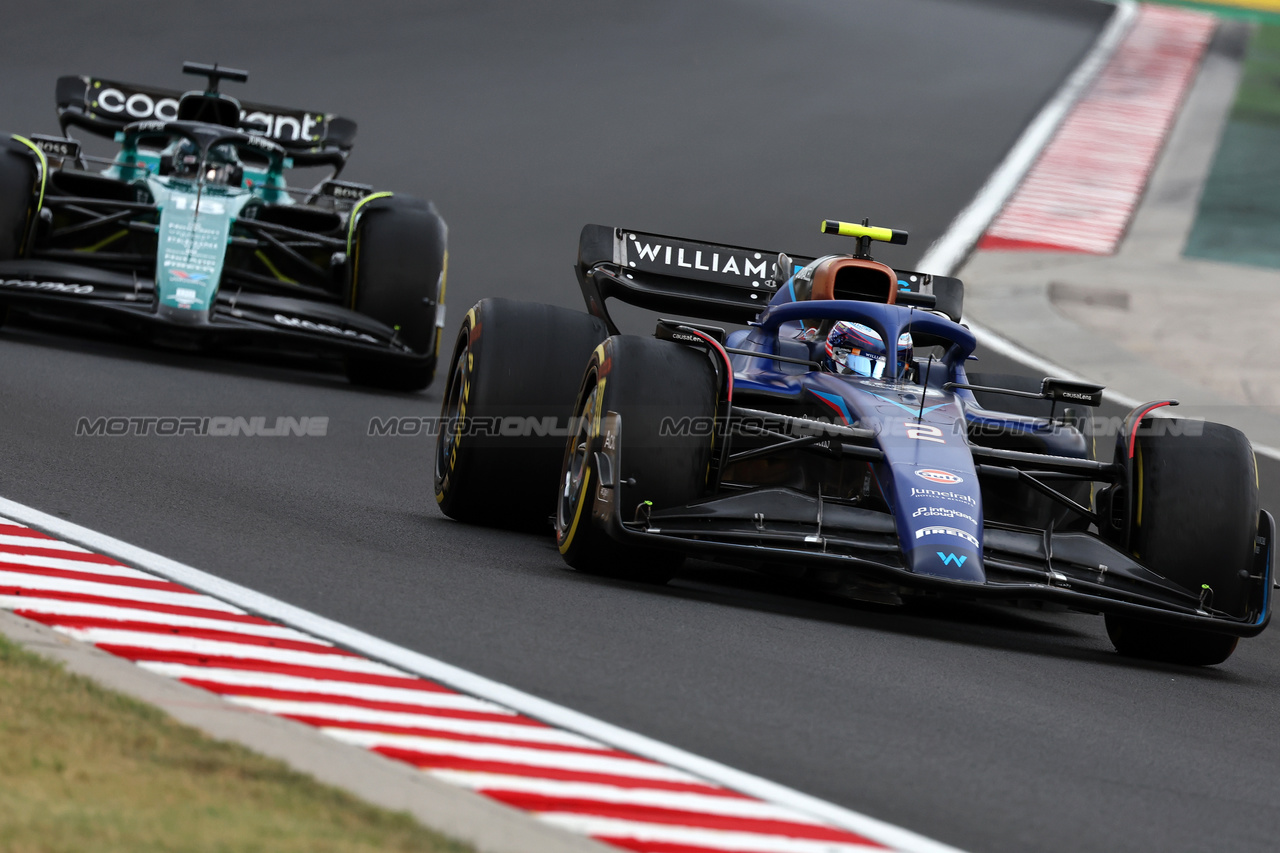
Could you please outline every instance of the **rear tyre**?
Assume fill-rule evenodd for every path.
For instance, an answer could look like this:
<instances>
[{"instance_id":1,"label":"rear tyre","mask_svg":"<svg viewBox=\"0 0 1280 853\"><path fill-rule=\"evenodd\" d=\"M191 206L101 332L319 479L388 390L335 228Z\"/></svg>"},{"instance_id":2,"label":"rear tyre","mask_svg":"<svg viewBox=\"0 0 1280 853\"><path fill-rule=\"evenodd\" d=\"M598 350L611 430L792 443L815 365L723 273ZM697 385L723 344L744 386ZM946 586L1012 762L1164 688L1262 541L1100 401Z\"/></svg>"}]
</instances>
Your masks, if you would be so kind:
<instances>
[{"instance_id":1,"label":"rear tyre","mask_svg":"<svg viewBox=\"0 0 1280 853\"><path fill-rule=\"evenodd\" d=\"M35 200L34 191L38 177L37 167L30 150L14 140L6 139L0 146L0 260L12 260L18 258L23 252Z\"/></svg>"},{"instance_id":2,"label":"rear tyre","mask_svg":"<svg viewBox=\"0 0 1280 853\"><path fill-rule=\"evenodd\" d=\"M1242 432L1221 424L1192 422L1173 418L1151 420L1163 430L1138 436L1135 454L1135 497L1130 539L1132 554L1150 569L1198 595L1207 588L1206 605L1242 619L1250 610L1250 580L1259 515L1259 502L1255 463L1251 446ZM1172 628L1123 617L1106 616L1108 634L1121 655L1192 665L1212 665L1226 660L1235 648L1238 638L1190 629ZM1191 431L1202 426L1200 434Z\"/></svg>"},{"instance_id":3,"label":"rear tyre","mask_svg":"<svg viewBox=\"0 0 1280 853\"><path fill-rule=\"evenodd\" d=\"M600 483L594 453L601 449L600 418L611 411L619 415L615 507L623 520L630 520L647 502L651 511L688 504L704 494L713 444L705 431L687 430L689 434L663 435L662 422L715 417L718 397L718 379L706 354L682 345L644 337L613 336L593 352L574 410L576 431L565 447L554 521L560 552L570 567L583 572L642 582L666 583L683 562L683 555L640 548L616 541L592 521L592 505Z\"/></svg>"},{"instance_id":4,"label":"rear tyre","mask_svg":"<svg viewBox=\"0 0 1280 853\"><path fill-rule=\"evenodd\" d=\"M429 385L434 377L441 331L437 323L437 306L443 303L447 273L447 226L431 204L399 196L374 200L359 217L353 242L351 308L398 331L396 339L422 358L414 363L382 353L349 353L346 358L347 377L355 384L405 391L421 390Z\"/></svg>"},{"instance_id":5,"label":"rear tyre","mask_svg":"<svg viewBox=\"0 0 1280 853\"><path fill-rule=\"evenodd\" d=\"M464 522L521 529L544 528L555 509L555 488L571 413L584 367L594 348L608 335L604 322L588 314L559 307L504 299L485 299L475 305L465 316L450 360L435 458L435 491L440 509L450 517Z\"/></svg>"}]
</instances>

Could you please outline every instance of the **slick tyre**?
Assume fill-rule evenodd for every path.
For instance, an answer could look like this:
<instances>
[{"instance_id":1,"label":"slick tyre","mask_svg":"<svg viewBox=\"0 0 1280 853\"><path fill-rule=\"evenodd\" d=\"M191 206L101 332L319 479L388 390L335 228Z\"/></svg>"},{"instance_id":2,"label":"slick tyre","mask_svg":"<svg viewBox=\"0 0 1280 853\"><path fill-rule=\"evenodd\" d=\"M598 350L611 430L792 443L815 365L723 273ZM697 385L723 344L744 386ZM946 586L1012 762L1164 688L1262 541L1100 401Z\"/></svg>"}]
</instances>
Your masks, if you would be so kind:
<instances>
[{"instance_id":1,"label":"slick tyre","mask_svg":"<svg viewBox=\"0 0 1280 853\"><path fill-rule=\"evenodd\" d=\"M664 429L662 424L715 417L718 398L718 379L707 354L687 346L644 337L615 336L605 341L591 356L574 409L576 432L565 446L554 520L559 550L570 567L583 572L648 583L666 583L684 559L676 553L649 550L615 540L592 520L592 508L601 484L595 452L602 450L601 419L615 412L618 417L614 502L620 521L632 521L637 513L681 506L704 495L713 446L708 431Z\"/></svg>"},{"instance_id":2,"label":"slick tyre","mask_svg":"<svg viewBox=\"0 0 1280 853\"><path fill-rule=\"evenodd\" d=\"M357 220L352 247L352 279L349 305L356 311L397 330L397 340L411 349L418 359L410 361L381 353L350 353L346 358L347 376L354 384L404 391L422 390L432 382L436 366L441 331L437 324L437 307L443 303L447 276L447 226L431 204L411 198L397 196L372 200Z\"/></svg>"},{"instance_id":3,"label":"slick tyre","mask_svg":"<svg viewBox=\"0 0 1280 853\"><path fill-rule=\"evenodd\" d=\"M1135 448L1134 496L1130 543L1134 556L1150 569L1198 595L1205 591L1207 606L1243 618L1259 604L1250 601L1250 578L1259 518L1259 500L1255 462L1251 446L1243 433L1225 425L1171 419L1151 419L1152 432L1138 435ZM1143 622L1129 617L1107 615L1107 631L1118 652L1124 655L1189 665L1212 665L1225 661L1236 648L1236 637Z\"/></svg>"},{"instance_id":4,"label":"slick tyre","mask_svg":"<svg viewBox=\"0 0 1280 853\"><path fill-rule=\"evenodd\" d=\"M470 523L518 529L544 529L555 508L556 483L573 407L584 368L594 348L608 335L604 322L586 313L548 305L503 299L484 299L466 313L449 364L435 457L435 492L440 509L451 518Z\"/></svg>"},{"instance_id":5,"label":"slick tyre","mask_svg":"<svg viewBox=\"0 0 1280 853\"><path fill-rule=\"evenodd\" d=\"M30 149L13 139L5 139L0 145L0 261L16 259L23 254L28 229L35 204L35 192L39 177L36 162Z\"/></svg>"}]
</instances>

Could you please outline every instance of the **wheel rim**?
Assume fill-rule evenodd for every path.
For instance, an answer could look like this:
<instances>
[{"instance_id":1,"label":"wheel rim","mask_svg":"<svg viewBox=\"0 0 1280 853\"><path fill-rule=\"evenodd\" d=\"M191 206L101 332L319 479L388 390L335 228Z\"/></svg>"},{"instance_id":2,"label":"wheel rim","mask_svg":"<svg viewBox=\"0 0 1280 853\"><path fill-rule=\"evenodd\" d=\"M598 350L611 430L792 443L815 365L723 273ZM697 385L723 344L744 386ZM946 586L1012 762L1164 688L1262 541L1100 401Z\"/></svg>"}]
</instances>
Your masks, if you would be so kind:
<instances>
[{"instance_id":1,"label":"wheel rim","mask_svg":"<svg viewBox=\"0 0 1280 853\"><path fill-rule=\"evenodd\" d=\"M464 339L459 341L459 353L450 374L449 384L444 399L441 412L442 416L435 463L435 474L437 483L441 482L450 469L449 461L459 441L459 432L460 410L462 402L462 390L465 384L467 359L469 346Z\"/></svg>"},{"instance_id":2,"label":"wheel rim","mask_svg":"<svg viewBox=\"0 0 1280 853\"><path fill-rule=\"evenodd\" d=\"M572 524L588 477L592 430L598 403L598 386L593 375L589 375L587 381L591 390L575 414L576 425L574 435L566 447L565 461L562 467L556 519L558 531L564 532Z\"/></svg>"}]
</instances>

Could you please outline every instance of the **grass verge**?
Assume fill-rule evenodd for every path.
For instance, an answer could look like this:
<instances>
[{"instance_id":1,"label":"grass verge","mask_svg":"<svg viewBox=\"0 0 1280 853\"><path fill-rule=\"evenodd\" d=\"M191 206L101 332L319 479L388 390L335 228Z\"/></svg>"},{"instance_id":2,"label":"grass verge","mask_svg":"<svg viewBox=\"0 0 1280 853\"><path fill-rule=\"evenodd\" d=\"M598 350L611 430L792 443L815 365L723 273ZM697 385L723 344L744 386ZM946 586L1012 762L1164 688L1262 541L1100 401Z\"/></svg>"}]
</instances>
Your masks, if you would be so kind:
<instances>
[{"instance_id":1,"label":"grass verge","mask_svg":"<svg viewBox=\"0 0 1280 853\"><path fill-rule=\"evenodd\" d=\"M424 828L408 815L381 810L235 744L214 740L171 719L160 710L102 688L0 637L0 851L7 853L135 853L139 851L315 853L410 851L417 853L463 853L472 849Z\"/></svg>"}]
</instances>

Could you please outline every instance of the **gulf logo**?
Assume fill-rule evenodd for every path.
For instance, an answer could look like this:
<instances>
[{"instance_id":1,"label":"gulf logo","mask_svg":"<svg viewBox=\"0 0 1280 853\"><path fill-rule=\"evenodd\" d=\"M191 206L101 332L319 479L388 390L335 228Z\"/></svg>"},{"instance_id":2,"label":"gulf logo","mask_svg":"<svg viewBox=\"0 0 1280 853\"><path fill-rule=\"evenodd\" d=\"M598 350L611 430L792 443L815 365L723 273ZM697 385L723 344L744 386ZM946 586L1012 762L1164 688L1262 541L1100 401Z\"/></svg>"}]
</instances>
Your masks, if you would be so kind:
<instances>
[{"instance_id":1,"label":"gulf logo","mask_svg":"<svg viewBox=\"0 0 1280 853\"><path fill-rule=\"evenodd\" d=\"M914 472L916 476L934 483L946 485L955 485L964 482L963 478L955 474L946 471L935 469L919 469Z\"/></svg>"}]
</instances>

